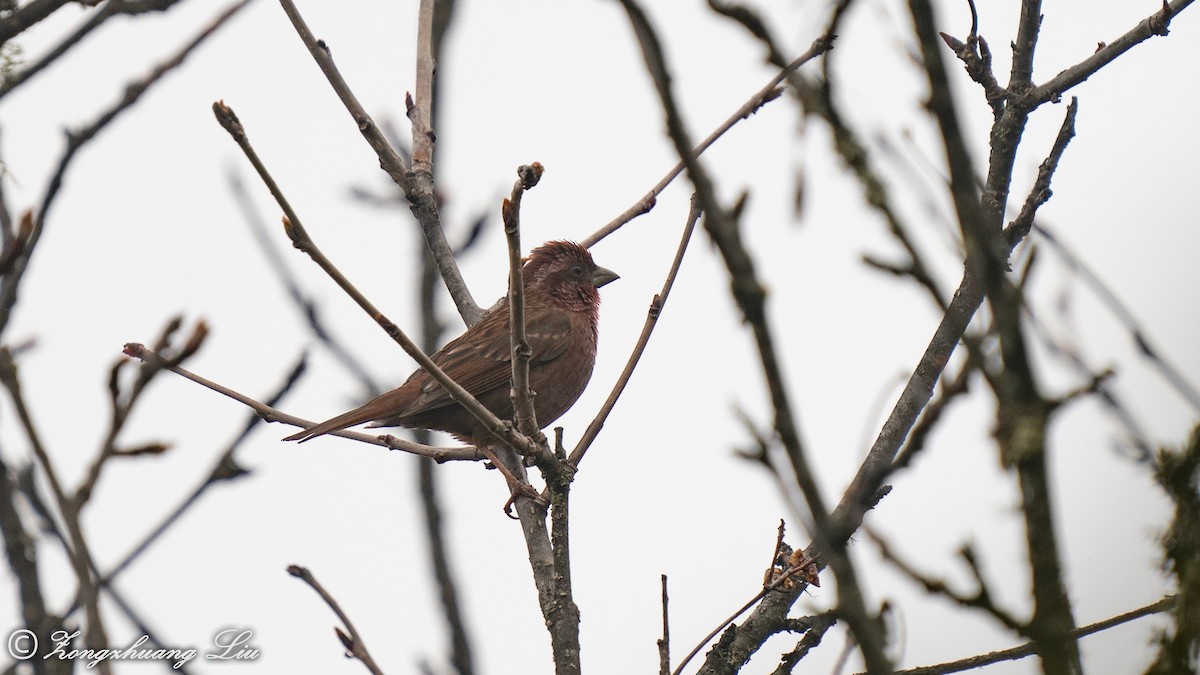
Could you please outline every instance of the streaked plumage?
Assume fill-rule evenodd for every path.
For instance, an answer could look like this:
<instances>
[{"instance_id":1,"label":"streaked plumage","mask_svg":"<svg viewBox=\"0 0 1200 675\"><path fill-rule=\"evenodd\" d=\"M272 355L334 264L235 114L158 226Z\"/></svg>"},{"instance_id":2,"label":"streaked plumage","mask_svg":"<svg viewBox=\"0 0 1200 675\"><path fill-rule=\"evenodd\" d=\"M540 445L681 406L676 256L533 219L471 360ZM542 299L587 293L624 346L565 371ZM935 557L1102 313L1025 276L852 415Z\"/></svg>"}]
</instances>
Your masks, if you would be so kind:
<instances>
[{"instance_id":1,"label":"streaked plumage","mask_svg":"<svg viewBox=\"0 0 1200 675\"><path fill-rule=\"evenodd\" d=\"M565 413L581 395L590 378L596 356L599 302L598 288L618 278L616 274L595 264L586 248L571 242L553 241L532 250L523 267L526 334L532 352L529 374L537 422L544 428ZM367 422L376 422L371 426L397 426L444 431L467 443L491 445L491 435L424 370L419 368L399 387L355 409L283 439L300 441ZM501 419L512 419L509 309L506 297L488 315L430 357L437 365Z\"/></svg>"}]
</instances>

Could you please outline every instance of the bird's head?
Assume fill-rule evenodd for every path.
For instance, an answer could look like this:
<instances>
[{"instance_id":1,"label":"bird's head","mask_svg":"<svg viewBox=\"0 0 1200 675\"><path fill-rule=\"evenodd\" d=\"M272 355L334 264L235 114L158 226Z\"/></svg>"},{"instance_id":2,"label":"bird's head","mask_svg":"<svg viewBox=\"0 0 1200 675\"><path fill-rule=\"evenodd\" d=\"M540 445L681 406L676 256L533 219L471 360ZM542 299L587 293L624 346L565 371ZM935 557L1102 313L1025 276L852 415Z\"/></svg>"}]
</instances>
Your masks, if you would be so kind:
<instances>
[{"instance_id":1,"label":"bird's head","mask_svg":"<svg viewBox=\"0 0 1200 675\"><path fill-rule=\"evenodd\" d=\"M589 251L577 243L566 241L550 241L532 250L526 260L523 272L526 290L546 293L567 309L584 309L597 307L599 302L597 289L619 278L614 272L595 264Z\"/></svg>"}]
</instances>

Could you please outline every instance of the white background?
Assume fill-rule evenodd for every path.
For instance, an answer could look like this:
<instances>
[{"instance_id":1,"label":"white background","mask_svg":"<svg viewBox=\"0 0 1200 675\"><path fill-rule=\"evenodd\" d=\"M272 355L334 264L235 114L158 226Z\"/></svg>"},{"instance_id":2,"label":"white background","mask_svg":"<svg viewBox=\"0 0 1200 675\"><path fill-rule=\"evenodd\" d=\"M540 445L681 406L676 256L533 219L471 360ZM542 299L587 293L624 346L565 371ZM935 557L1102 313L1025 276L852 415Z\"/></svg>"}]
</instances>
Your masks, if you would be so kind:
<instances>
[{"instance_id":1,"label":"white background","mask_svg":"<svg viewBox=\"0 0 1200 675\"><path fill-rule=\"evenodd\" d=\"M351 186L388 193L390 183L276 3L255 2L77 156L50 215L5 340L37 343L18 362L26 396L61 477L74 487L91 461L107 424L105 380L125 341L150 342L170 314L208 322L213 332L191 369L250 395L263 398L314 340L268 267L230 196L226 174L240 174L268 224L280 213L209 110L217 98L231 105L316 241L393 320L416 333L415 228L405 210L385 211L352 200ZM588 672L656 672L660 573L669 575L674 660L757 591L782 517L793 546L808 540L769 475L733 454L750 439L732 413L737 404L764 428L772 419L750 338L728 296L727 273L703 234L698 234L642 364L578 476L571 502L575 593L582 612L583 662ZM215 488L116 584L169 645L205 647L223 627L250 627L261 656L253 665L192 663L197 672L364 672L341 655L331 611L284 567L305 564L341 602L386 672L415 672L422 660L444 673L445 640L416 504L414 459L340 439L283 445L286 428L262 425L237 455L253 475ZM484 306L503 293L506 271L497 207L519 164L540 160L548 172L523 205L524 242L585 237L641 197L675 162L639 49L616 2L461 2L441 69L444 85L436 162L452 240L482 210L491 213L485 240L461 263L468 282ZM899 260L899 250L832 149L823 126L804 122L786 96L740 124L703 157L727 200L751 191L742 227L770 292L770 309L807 448L830 501L837 500L940 317L916 286L864 268L862 254ZM1200 382L1195 273L1200 99L1191 80L1200 49L1194 10L1173 22L1170 36L1144 43L1079 87L1078 134L1063 160L1041 218L1111 287L1189 382ZM1051 449L1067 579L1080 625L1150 603L1167 591L1154 541L1169 512L1146 471L1119 449L1124 433L1092 398L1066 408L1052 423ZM1030 605L1014 478L998 467L991 396L978 381L868 522L929 574L966 582L954 551L968 540L981 550L997 597L1021 617ZM856 4L833 53L842 110L866 138L947 293L962 273L941 177L942 151L928 114L904 3L870 0ZM0 100L0 130L10 208L37 206L63 146L62 128L85 124L216 14L217 3L190 2L165 15L115 20L47 72ZM481 673L550 673L549 647L518 527L501 514L505 488L498 474L462 464L438 467L451 545ZM83 518L94 557L107 570L201 480L246 417L240 405L174 376L161 377L121 438L129 445L161 439L175 446L165 457L110 463ZM1115 388L1155 443L1181 444L1197 416L1138 355L1129 334L1045 246L1030 299L1036 314L1098 369L1116 367ZM592 249L597 260L623 277L603 291L600 354L592 386L560 424L577 440L621 369L674 251L691 188L681 178L662 195L655 209ZM702 138L774 74L744 30L694 3L664 3L650 9L668 51L677 95L694 138ZM416 3L301 3L304 14L369 112L408 131L402 101L413 86ZM933 599L878 562L874 545L861 535L852 548L870 597L897 607L894 653L901 666L927 665L1018 643L987 619ZM1047 3L1035 74L1041 82L1120 35L1159 6L1141 3ZM275 228L275 243L338 335L388 384L402 381L414 364ZM313 420L352 406L359 391L326 352L313 348L310 372L283 408ZM1149 663L1154 620L1144 620L1081 642L1090 673L1135 672ZM1065 104L1036 111L1018 157L1011 204L1019 206L1065 112ZM818 35L827 13L819 4L789 2L768 12L775 33L798 55ZM991 110L947 51L976 166L984 172ZM979 23L1006 81L1016 7L983 5ZM38 551L51 608L63 609L76 589L57 546L44 542ZM72 5L19 39L29 61L86 17ZM0 449L10 466L29 460L28 445L6 396L0 409ZM1083 381L1043 349L1038 357L1043 395L1059 394ZM964 38L970 24L965 3L939 3L939 29ZM815 672L828 672L846 640L836 628L810 659ZM15 583L7 574L0 585L0 625L20 625ZM744 672L767 673L795 638L772 641ZM129 645L138 635L111 607L106 614L113 646ZM835 600L829 577L795 611L817 611ZM1037 666L1026 660L988 671L1024 673ZM804 175L803 208L793 211L797 173ZM462 325L443 301L451 338Z\"/></svg>"}]
</instances>

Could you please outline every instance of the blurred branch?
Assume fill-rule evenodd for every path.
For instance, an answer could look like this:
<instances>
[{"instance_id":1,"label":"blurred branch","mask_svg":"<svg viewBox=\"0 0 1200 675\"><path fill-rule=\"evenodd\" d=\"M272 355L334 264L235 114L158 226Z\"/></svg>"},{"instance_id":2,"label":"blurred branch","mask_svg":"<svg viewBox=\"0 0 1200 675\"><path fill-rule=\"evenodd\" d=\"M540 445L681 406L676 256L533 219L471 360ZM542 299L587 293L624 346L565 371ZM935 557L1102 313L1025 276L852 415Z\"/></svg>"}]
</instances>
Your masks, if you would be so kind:
<instances>
[{"instance_id":1,"label":"blurred branch","mask_svg":"<svg viewBox=\"0 0 1200 675\"><path fill-rule=\"evenodd\" d=\"M850 558L846 555L844 543L831 536L830 521L819 487L805 456L768 321L765 302L766 290L758 280L753 261L741 238L738 220L741 202L730 212L717 201L714 183L692 151L693 147L673 95L666 59L657 35L641 7L633 0L621 0L642 50L648 72L656 88L665 117L668 134L696 191L699 203L705 214L704 227L717 247L729 271L732 295L754 335L775 415L775 429L789 457L796 480L803 493L813 520L818 553L812 556L829 565L837 579L839 617L845 620L858 643L868 667L874 672L889 672L891 666L884 652L884 638L880 625L869 613ZM815 55L829 50L833 44L833 36L824 36L815 41L810 51ZM722 656L710 654L709 664Z\"/></svg>"},{"instance_id":2,"label":"blurred branch","mask_svg":"<svg viewBox=\"0 0 1200 675\"><path fill-rule=\"evenodd\" d=\"M1200 394L1179 368L1165 358L1149 337L1149 333L1136 318L1131 310L1116 296L1115 292L1057 237L1043 223L1035 223L1033 227L1040 237L1049 243L1053 249L1067 265L1129 332L1139 352L1152 363L1168 383L1193 409L1195 413L1200 413Z\"/></svg>"},{"instance_id":3,"label":"blurred branch","mask_svg":"<svg viewBox=\"0 0 1200 675\"><path fill-rule=\"evenodd\" d=\"M1037 643L1029 642L1019 646L942 664L907 669L896 671L896 675L937 675L981 669L985 666L1009 660L1016 660L1037 654ZM1156 602L1117 616L1074 629L1071 634L1072 639L1076 640L1143 617L1168 611L1177 605L1177 596L1168 596Z\"/></svg>"},{"instance_id":4,"label":"blurred branch","mask_svg":"<svg viewBox=\"0 0 1200 675\"><path fill-rule=\"evenodd\" d=\"M17 72L11 74L0 82L0 98L33 77L53 63L78 44L94 30L112 17L122 15L132 16L157 11L167 11L181 0L109 0L104 6L90 14L83 24L35 62ZM27 7L36 3L27 3ZM0 38L0 42L4 42L4 38Z\"/></svg>"},{"instance_id":5,"label":"blurred branch","mask_svg":"<svg viewBox=\"0 0 1200 675\"><path fill-rule=\"evenodd\" d=\"M1010 630L1025 637L1029 636L1028 625L995 603L985 580L973 549L968 543L959 549L959 555L967 565L975 582L975 592L970 595L952 589L944 581L930 577L919 571L911 564L901 559L886 540L868 526L865 530L869 538L875 542L879 549L881 558L894 567L911 580L921 585L927 593L944 597L963 607L982 610Z\"/></svg>"},{"instance_id":6,"label":"blurred branch","mask_svg":"<svg viewBox=\"0 0 1200 675\"><path fill-rule=\"evenodd\" d=\"M907 254L908 260L901 266L883 267L888 271L909 276L929 291L939 307L945 308L947 303L931 273L924 266L924 258L911 234L911 229L892 205L888 187L872 163L870 153L855 131L849 126L832 96L832 85L827 78L825 83L819 83L796 69L785 71L787 82L801 103L805 114L815 115L827 123L834 140L834 149L854 174L862 188L865 201L883 217L891 233ZM732 6L709 2L719 13L738 22L763 44L767 52L767 62L777 66L784 64L784 52L770 32L767 25L755 11L745 6ZM830 36L849 7L849 3L841 3L836 9L826 34Z\"/></svg>"},{"instance_id":7,"label":"blurred branch","mask_svg":"<svg viewBox=\"0 0 1200 675\"><path fill-rule=\"evenodd\" d=\"M1200 425L1193 430L1184 448L1179 451L1162 450L1157 455L1155 478L1166 495L1173 503L1174 513L1168 528L1160 535L1163 569L1173 577L1178 590L1178 604L1174 607L1170 617L1173 625L1158 636L1160 651L1155 661L1146 672L1151 675L1166 675L1194 671L1200 661Z\"/></svg>"},{"instance_id":8,"label":"blurred branch","mask_svg":"<svg viewBox=\"0 0 1200 675\"><path fill-rule=\"evenodd\" d=\"M372 659L366 646L353 624L337 602L315 578L307 568L297 565L288 565L287 572L291 575L302 580L311 587L334 612L347 631L343 632L340 628L335 627L335 631L341 643L349 655L357 659L372 673L376 675L382 675L382 672Z\"/></svg>"},{"instance_id":9,"label":"blurred branch","mask_svg":"<svg viewBox=\"0 0 1200 675\"><path fill-rule=\"evenodd\" d=\"M432 156L434 137L430 124L433 59L432 54L433 0L422 0L419 12L417 67L417 94L415 102L410 98L409 115L413 125L413 158L411 168L406 164L363 108L334 65L328 46L314 37L291 0L280 0L282 5L298 34L380 160L381 167L404 192L410 203L411 209L421 227L447 288L466 324L470 327L483 316L484 310L477 305L464 281L441 224L433 183Z\"/></svg>"},{"instance_id":10,"label":"blurred branch","mask_svg":"<svg viewBox=\"0 0 1200 675\"><path fill-rule=\"evenodd\" d=\"M30 0L10 14L0 19L0 44L4 43L30 27L41 21L68 3L68 0Z\"/></svg>"},{"instance_id":11,"label":"blurred branch","mask_svg":"<svg viewBox=\"0 0 1200 675\"><path fill-rule=\"evenodd\" d=\"M1039 392L1021 323L1022 293L1006 275L1011 241L1001 229L1004 207L1011 189L1012 172L1021 130L1025 127L1030 109L1010 104L994 123L993 136L1015 133L1009 143L993 142L983 205L975 189L975 174L959 122L941 52L941 39L934 29L936 22L929 0L910 0L909 6L931 92L929 107L940 128L951 179L950 187L967 251L967 274L981 278L999 339L1003 367L993 385L997 401L996 436L1003 464L1015 468L1021 493L1035 608L1027 633L1037 644L1043 670L1049 673L1082 673L1078 645L1069 636L1076 626L1059 555L1045 445L1052 408ZM1041 1L1023 0L1008 91L1017 97L1031 85L1034 54L1041 24ZM1039 205L1049 199L1049 180L1072 135L1076 106L1071 106L1026 205L1030 220Z\"/></svg>"},{"instance_id":12,"label":"blurred branch","mask_svg":"<svg viewBox=\"0 0 1200 675\"><path fill-rule=\"evenodd\" d=\"M34 632L36 644L48 644L52 633L61 627L61 621L47 611L45 599L42 593L42 583L38 567L38 552L35 540L26 531L17 507L16 479L0 455L0 534L4 540L5 557L20 599L20 615L26 628ZM66 665L59 670L70 671L70 665ZM51 668L47 662L46 669Z\"/></svg>"},{"instance_id":13,"label":"blurred branch","mask_svg":"<svg viewBox=\"0 0 1200 675\"><path fill-rule=\"evenodd\" d=\"M39 210L34 220L34 225L21 254L16 260L10 273L6 274L0 284L0 334L4 331L11 317L11 312L16 302L18 289L35 247L44 229L46 218L62 184L66 171L77 152L97 135L122 113L134 105L147 90L166 74L181 65L190 54L246 4L247 0L242 0L231 6L219 15L171 58L156 67L146 76L127 85L120 100L100 115L90 124L76 131L67 133L67 144L56 169L48 185Z\"/></svg>"},{"instance_id":14,"label":"blurred branch","mask_svg":"<svg viewBox=\"0 0 1200 675\"><path fill-rule=\"evenodd\" d=\"M67 529L70 542L67 552L76 576L86 615L85 643L88 648L98 650L108 647L108 640L101 615L98 600L98 587L91 573L92 559L82 530L79 509L74 500L67 494L28 410L21 388L16 364L8 347L0 347L0 383L8 390L17 414L34 454L48 479L57 506ZM98 664L101 675L111 675L111 667L106 660Z\"/></svg>"},{"instance_id":15,"label":"blurred branch","mask_svg":"<svg viewBox=\"0 0 1200 675\"><path fill-rule=\"evenodd\" d=\"M797 627L788 629L792 632L802 632L796 628L804 628L802 637L791 651L785 653L780 656L780 665L773 671L771 675L788 675L794 672L794 667L815 648L820 645L824 636L836 623L836 615L832 612L825 612L817 615L788 621Z\"/></svg>"},{"instance_id":16,"label":"blurred branch","mask_svg":"<svg viewBox=\"0 0 1200 675\"><path fill-rule=\"evenodd\" d=\"M231 168L226 173L234 200L242 212L244 218L269 265L304 318L314 336L360 384L367 395L364 399L373 398L383 391L368 371L339 340L335 338L325 325L318 309L311 299L303 290L274 245L267 229L255 210L241 180L236 171Z\"/></svg>"},{"instance_id":17,"label":"blurred branch","mask_svg":"<svg viewBox=\"0 0 1200 675\"><path fill-rule=\"evenodd\" d=\"M8 250L13 243L15 236L13 224L13 214L9 204L4 184L6 176L4 171L0 170L0 245L3 249L0 258L7 258ZM0 274L7 274L8 262L0 262ZM3 160L0 156L0 169L4 167ZM32 220L32 214L28 217Z\"/></svg>"},{"instance_id":18,"label":"blurred branch","mask_svg":"<svg viewBox=\"0 0 1200 675\"><path fill-rule=\"evenodd\" d=\"M1094 393L1119 425L1124 428L1127 443L1131 444L1137 460L1148 464L1153 458L1152 442L1133 415L1107 380L1096 382ZM1031 315L1030 324L1049 351L1065 359L1080 377L1095 378L1095 370L1088 365L1079 350L1052 335L1045 323L1036 319L1028 305L1025 310Z\"/></svg>"},{"instance_id":19,"label":"blurred branch","mask_svg":"<svg viewBox=\"0 0 1200 675\"><path fill-rule=\"evenodd\" d=\"M237 479L249 472L236 462L235 454L263 419L256 413L251 413L242 428L217 459L205 479L172 511L135 546L107 573L101 576L99 583L106 587L168 530L186 512L199 501L200 497L212 486L220 482ZM268 398L266 405L273 407L281 401L305 372L307 365L307 355L302 355L287 376L284 383Z\"/></svg>"}]
</instances>

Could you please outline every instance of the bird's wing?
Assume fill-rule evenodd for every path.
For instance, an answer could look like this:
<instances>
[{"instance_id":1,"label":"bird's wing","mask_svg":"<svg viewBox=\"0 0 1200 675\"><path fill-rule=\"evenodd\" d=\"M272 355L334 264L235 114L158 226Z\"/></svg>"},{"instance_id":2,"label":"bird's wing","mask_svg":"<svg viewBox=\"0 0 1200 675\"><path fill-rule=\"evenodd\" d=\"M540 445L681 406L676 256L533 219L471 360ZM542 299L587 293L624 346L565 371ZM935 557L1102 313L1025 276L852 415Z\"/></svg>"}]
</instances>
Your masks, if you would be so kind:
<instances>
[{"instance_id":1,"label":"bird's wing","mask_svg":"<svg viewBox=\"0 0 1200 675\"><path fill-rule=\"evenodd\" d=\"M432 358L447 374L471 394L477 397L511 381L511 354L508 310L506 303L495 310L461 336L448 344ZM531 370L560 356L570 344L570 336L574 329L570 316L561 310L540 307L526 313L526 338L531 348ZM450 404L453 400L442 386L422 369L417 376L424 380L421 393L404 412L405 417Z\"/></svg>"}]
</instances>

